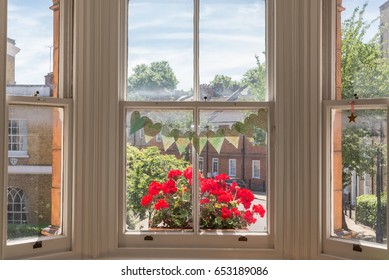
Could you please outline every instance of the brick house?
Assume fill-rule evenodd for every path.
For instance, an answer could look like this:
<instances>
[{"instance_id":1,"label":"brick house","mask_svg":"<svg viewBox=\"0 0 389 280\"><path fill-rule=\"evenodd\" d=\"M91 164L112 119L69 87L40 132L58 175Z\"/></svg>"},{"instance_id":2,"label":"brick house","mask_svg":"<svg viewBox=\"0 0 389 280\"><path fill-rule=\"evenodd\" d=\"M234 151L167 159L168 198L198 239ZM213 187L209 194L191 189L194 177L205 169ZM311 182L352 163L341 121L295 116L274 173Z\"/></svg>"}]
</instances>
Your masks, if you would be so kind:
<instances>
[{"instance_id":1,"label":"brick house","mask_svg":"<svg viewBox=\"0 0 389 280\"><path fill-rule=\"evenodd\" d=\"M242 179L248 188L257 191L266 191L267 167L267 159L268 151L266 145L260 145L257 143L253 143L253 139L240 134L237 145L234 145L225 139L224 140L219 153L208 140L199 155L199 171L206 177L211 177L223 173L228 175L232 178ZM150 141L146 141L144 130L140 129L132 135L127 132L127 142L139 148L154 146L158 147L162 153L173 155L178 158L185 158L190 161L191 159L191 144L188 145L183 153L179 152L176 144L173 144L165 151L162 138L160 134L154 137ZM241 113L223 111L216 114L210 121L210 125L214 128L227 128L237 121L242 121L243 118Z\"/></svg>"},{"instance_id":2,"label":"brick house","mask_svg":"<svg viewBox=\"0 0 389 280\"><path fill-rule=\"evenodd\" d=\"M52 117L53 113L51 107L46 109L23 106L12 106L9 111L8 130L8 174L8 223L42 225L50 225L51 211L52 165L52 144L53 140ZM21 50L15 46L15 40L9 39L7 51L8 56L7 63L7 86L6 91L8 95L19 96L33 96L38 90L41 96L51 96L51 90L49 85L17 85L15 79L15 56Z\"/></svg>"}]
</instances>

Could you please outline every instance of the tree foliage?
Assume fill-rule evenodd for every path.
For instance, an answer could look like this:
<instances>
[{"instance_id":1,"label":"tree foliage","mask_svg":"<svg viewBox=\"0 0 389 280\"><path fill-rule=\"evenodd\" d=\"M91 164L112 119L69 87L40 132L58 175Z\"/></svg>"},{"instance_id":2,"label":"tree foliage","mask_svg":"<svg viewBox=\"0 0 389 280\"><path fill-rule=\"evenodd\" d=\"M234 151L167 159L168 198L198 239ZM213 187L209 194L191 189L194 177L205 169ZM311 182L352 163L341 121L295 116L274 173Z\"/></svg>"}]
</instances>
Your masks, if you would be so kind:
<instances>
[{"instance_id":1,"label":"tree foliage","mask_svg":"<svg viewBox=\"0 0 389 280\"><path fill-rule=\"evenodd\" d=\"M140 203L143 196L147 194L149 185L153 181L162 182L165 180L169 170L174 169L185 169L189 164L188 162L182 159L178 159L172 155L162 155L160 151L156 146L139 149L131 145L127 145L127 158L126 175L127 197L127 211L132 213L126 216L136 218L142 220L146 217L146 211L144 207L142 207ZM128 221L129 224L132 221Z\"/></svg>"},{"instance_id":2,"label":"tree foliage","mask_svg":"<svg viewBox=\"0 0 389 280\"><path fill-rule=\"evenodd\" d=\"M256 98L256 100L263 101L265 101L266 95L266 68L265 63L261 63L258 55L255 55L257 67L248 70L243 76L241 83L244 86L248 86L250 93L254 95Z\"/></svg>"},{"instance_id":3,"label":"tree foliage","mask_svg":"<svg viewBox=\"0 0 389 280\"><path fill-rule=\"evenodd\" d=\"M364 172L371 175L375 174L375 162L377 154L378 144L373 141L371 136L369 132L362 128L355 126L351 126L343 129L342 142L342 157L343 167L356 172L360 176L362 176Z\"/></svg>"},{"instance_id":4,"label":"tree foliage","mask_svg":"<svg viewBox=\"0 0 389 280\"><path fill-rule=\"evenodd\" d=\"M143 64L138 65L133 68L133 73L128 80L129 92L143 91L166 90L172 90L176 89L178 82L175 74L173 70L167 61L160 61L158 62L153 62L149 65Z\"/></svg>"},{"instance_id":5,"label":"tree foliage","mask_svg":"<svg viewBox=\"0 0 389 280\"><path fill-rule=\"evenodd\" d=\"M223 75L217 74L219 75L215 75L214 79L210 82L211 87L212 86L216 96L219 96L226 92L230 93L230 94L237 90L240 86L239 82L233 81L231 77L224 75Z\"/></svg>"},{"instance_id":6,"label":"tree foliage","mask_svg":"<svg viewBox=\"0 0 389 280\"><path fill-rule=\"evenodd\" d=\"M383 97L389 95L389 63L387 57L382 51L381 42L382 33L386 26L382 26L372 38L366 41L366 33L371 32L370 28L378 18L371 22L365 22L364 17L366 11L367 3L360 7L355 8L350 18L345 20L342 25L342 45L341 49L342 53L341 61L342 95L342 99L351 99L356 94L362 98Z\"/></svg>"}]
</instances>

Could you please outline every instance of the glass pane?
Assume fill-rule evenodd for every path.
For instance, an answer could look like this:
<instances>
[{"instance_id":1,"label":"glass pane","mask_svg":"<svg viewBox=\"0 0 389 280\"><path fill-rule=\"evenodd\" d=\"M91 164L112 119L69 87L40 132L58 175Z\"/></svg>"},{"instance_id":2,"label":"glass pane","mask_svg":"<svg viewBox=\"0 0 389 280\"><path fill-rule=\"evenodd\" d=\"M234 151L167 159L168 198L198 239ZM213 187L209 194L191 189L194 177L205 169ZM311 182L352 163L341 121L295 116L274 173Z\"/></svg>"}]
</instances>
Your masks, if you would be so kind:
<instances>
[{"instance_id":1,"label":"glass pane","mask_svg":"<svg viewBox=\"0 0 389 280\"><path fill-rule=\"evenodd\" d=\"M193 120L193 111L187 110L141 110L135 111L127 110L126 163L126 182L127 198L126 203L127 209L126 221L128 230L154 230L158 229L191 230L193 226L192 211L192 174L191 170L192 156ZM161 141L157 141L157 134L160 134Z\"/></svg>"},{"instance_id":2,"label":"glass pane","mask_svg":"<svg viewBox=\"0 0 389 280\"><path fill-rule=\"evenodd\" d=\"M202 99L207 96L207 100L222 101L267 101L266 78L266 62L265 58L266 44L266 31L265 27L266 19L266 0L205 0L200 2L200 94Z\"/></svg>"},{"instance_id":3,"label":"glass pane","mask_svg":"<svg viewBox=\"0 0 389 280\"><path fill-rule=\"evenodd\" d=\"M127 100L183 100L190 99L193 95L193 0L130 0L129 5L128 28L128 89Z\"/></svg>"},{"instance_id":4,"label":"glass pane","mask_svg":"<svg viewBox=\"0 0 389 280\"><path fill-rule=\"evenodd\" d=\"M7 51L6 92L8 95L27 96L33 96L39 93L39 96L52 97L58 97L57 86L58 88L58 70L59 22L59 1L47 0L8 0L8 32Z\"/></svg>"},{"instance_id":5,"label":"glass pane","mask_svg":"<svg viewBox=\"0 0 389 280\"><path fill-rule=\"evenodd\" d=\"M341 47L337 55L337 99L349 99L353 98L355 94L360 98L376 98L389 96L389 48L389 5L387 1L343 0L342 5L345 9L341 12L341 22L340 29Z\"/></svg>"},{"instance_id":6,"label":"glass pane","mask_svg":"<svg viewBox=\"0 0 389 280\"><path fill-rule=\"evenodd\" d=\"M268 147L267 141L268 113L264 108L257 111L251 110L200 110L200 123L198 139L196 149L199 155L203 160L203 172L201 172L199 197L200 209L200 229L212 233L214 229L228 229L263 232L267 232L267 218L266 211L268 207L267 200L267 181L268 175L267 171ZM260 160L262 164L260 178L253 178L252 173L252 160ZM228 177L229 160L232 155L236 161L235 177Z\"/></svg>"},{"instance_id":7,"label":"glass pane","mask_svg":"<svg viewBox=\"0 0 389 280\"><path fill-rule=\"evenodd\" d=\"M10 105L9 110L9 119L27 119L27 140L30 144L26 152L27 156L19 157L10 156L10 163L8 169L8 243L27 237L41 237L62 234L62 189L63 157L63 116L64 112L62 108L32 106Z\"/></svg>"},{"instance_id":8,"label":"glass pane","mask_svg":"<svg viewBox=\"0 0 389 280\"><path fill-rule=\"evenodd\" d=\"M362 240L387 246L387 130L387 109L375 109L357 110L353 113L349 110L332 109L332 220L331 235L336 238L351 240ZM357 116L354 120L353 115Z\"/></svg>"}]
</instances>

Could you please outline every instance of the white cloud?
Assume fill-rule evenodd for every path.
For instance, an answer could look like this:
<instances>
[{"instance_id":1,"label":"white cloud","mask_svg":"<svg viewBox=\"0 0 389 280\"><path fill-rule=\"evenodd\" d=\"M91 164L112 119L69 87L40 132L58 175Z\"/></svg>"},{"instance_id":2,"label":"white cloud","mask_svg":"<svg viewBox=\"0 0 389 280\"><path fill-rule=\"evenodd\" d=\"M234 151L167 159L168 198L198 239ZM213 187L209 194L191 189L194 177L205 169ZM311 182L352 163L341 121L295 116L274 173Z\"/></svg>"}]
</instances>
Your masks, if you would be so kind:
<instances>
[{"instance_id":1,"label":"white cloud","mask_svg":"<svg viewBox=\"0 0 389 280\"><path fill-rule=\"evenodd\" d=\"M49 72L50 58L50 49L48 46L53 46L53 33L52 29L53 19L53 12L48 8L52 5L52 1L46 0L31 1L27 0L20 1L10 0L8 7L8 36L16 41L16 45L20 50L16 57L16 80L17 84L43 84L45 75Z\"/></svg>"},{"instance_id":2,"label":"white cloud","mask_svg":"<svg viewBox=\"0 0 389 280\"><path fill-rule=\"evenodd\" d=\"M217 74L228 75L239 81L247 70L256 66L255 55L259 55L264 62L265 34L264 1L233 1L229 0L221 1L205 1L201 1L200 12L200 66L201 82L209 82ZM185 5L158 5L153 1L153 8L145 4L133 7L133 17L130 21L130 33L129 72L137 64L163 60L169 61L180 83L178 88L187 89L192 88L193 80L193 9L186 9ZM145 22L145 18L151 19Z\"/></svg>"}]
</instances>

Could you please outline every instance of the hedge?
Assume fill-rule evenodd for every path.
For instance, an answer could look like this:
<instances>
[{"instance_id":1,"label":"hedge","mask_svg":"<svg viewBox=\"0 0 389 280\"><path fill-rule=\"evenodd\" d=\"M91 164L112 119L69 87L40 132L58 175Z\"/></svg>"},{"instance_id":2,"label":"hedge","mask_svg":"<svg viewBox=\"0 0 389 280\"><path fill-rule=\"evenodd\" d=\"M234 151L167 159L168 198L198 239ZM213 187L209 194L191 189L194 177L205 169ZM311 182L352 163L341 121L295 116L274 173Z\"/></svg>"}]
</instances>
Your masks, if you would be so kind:
<instances>
[{"instance_id":1,"label":"hedge","mask_svg":"<svg viewBox=\"0 0 389 280\"><path fill-rule=\"evenodd\" d=\"M356 221L362 224L370 227L374 229L376 228L377 212L377 199L376 195L362 195L357 197L356 214ZM387 199L387 194L381 196L381 205L383 214L382 225L385 233L386 233L386 229Z\"/></svg>"},{"instance_id":2,"label":"hedge","mask_svg":"<svg viewBox=\"0 0 389 280\"><path fill-rule=\"evenodd\" d=\"M8 224L7 232L8 234L8 239L14 239L24 237L39 236L42 228L44 227L40 226L25 224Z\"/></svg>"}]
</instances>

